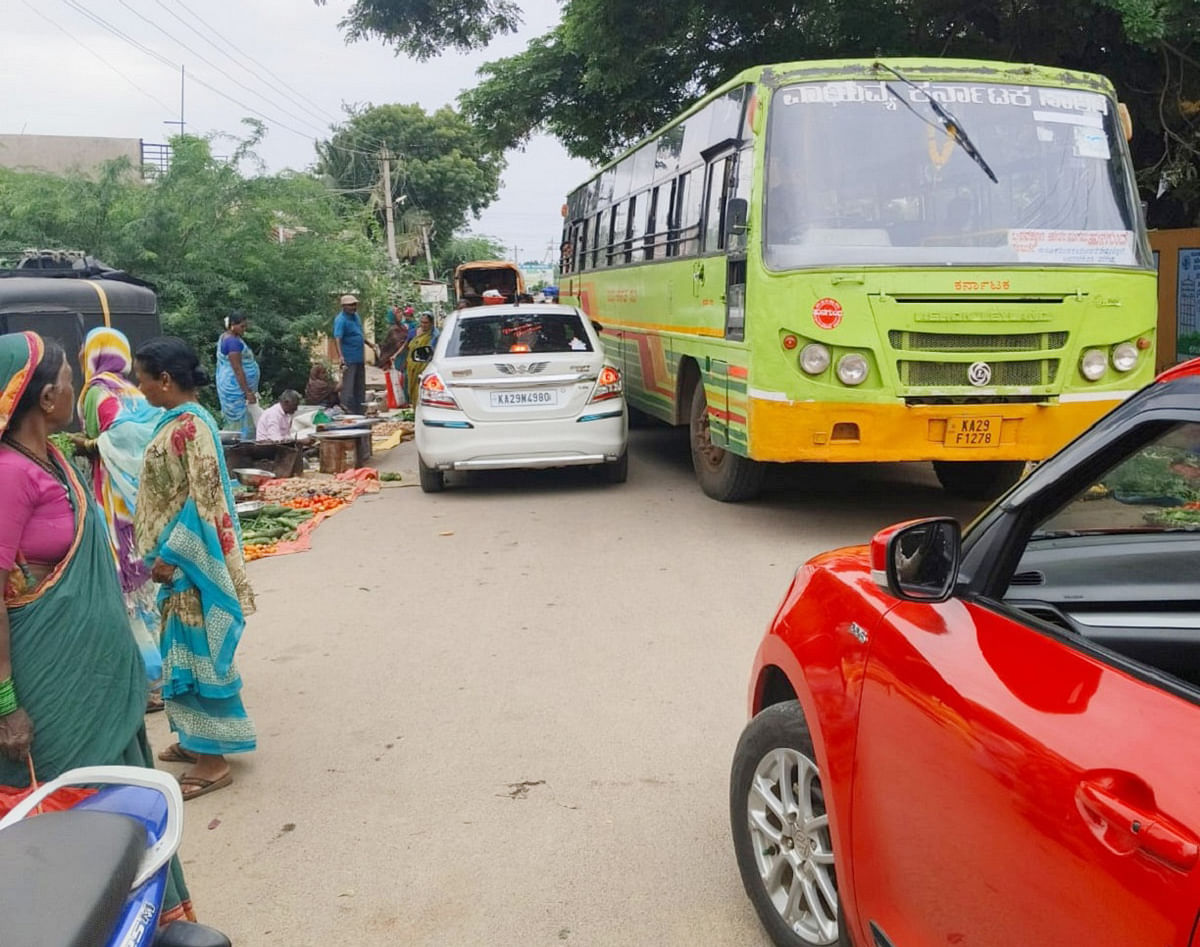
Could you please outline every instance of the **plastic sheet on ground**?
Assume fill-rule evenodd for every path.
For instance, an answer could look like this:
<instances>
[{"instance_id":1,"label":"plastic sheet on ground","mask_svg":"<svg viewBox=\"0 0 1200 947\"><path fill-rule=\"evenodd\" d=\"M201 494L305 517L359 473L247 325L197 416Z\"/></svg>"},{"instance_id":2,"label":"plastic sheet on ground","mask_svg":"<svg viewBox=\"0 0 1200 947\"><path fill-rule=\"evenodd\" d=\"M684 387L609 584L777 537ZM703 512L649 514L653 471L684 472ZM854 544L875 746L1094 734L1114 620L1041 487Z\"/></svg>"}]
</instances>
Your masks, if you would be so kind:
<instances>
[{"instance_id":1,"label":"plastic sheet on ground","mask_svg":"<svg viewBox=\"0 0 1200 947\"><path fill-rule=\"evenodd\" d=\"M296 531L296 539L277 542L272 552L259 558L267 558L308 551L311 547L311 535L322 522L349 506L352 502L365 493L377 493L381 489L377 471L371 468L356 468L337 474L334 480L351 484L353 489L345 505L336 510L319 512L299 526ZM307 488L320 491L323 481L319 479L293 478L301 480ZM263 488L284 482L280 479L263 483Z\"/></svg>"},{"instance_id":2,"label":"plastic sheet on ground","mask_svg":"<svg viewBox=\"0 0 1200 947\"><path fill-rule=\"evenodd\" d=\"M399 430L381 437L376 436L372 438L372 450L375 452L384 452L393 449L399 445L407 435L404 430Z\"/></svg>"},{"instance_id":3,"label":"plastic sheet on ground","mask_svg":"<svg viewBox=\"0 0 1200 947\"><path fill-rule=\"evenodd\" d=\"M410 421L399 420L401 421L387 421L382 425L376 426L373 432L372 443L373 452L383 452L396 448L403 440L413 438L414 424Z\"/></svg>"}]
</instances>

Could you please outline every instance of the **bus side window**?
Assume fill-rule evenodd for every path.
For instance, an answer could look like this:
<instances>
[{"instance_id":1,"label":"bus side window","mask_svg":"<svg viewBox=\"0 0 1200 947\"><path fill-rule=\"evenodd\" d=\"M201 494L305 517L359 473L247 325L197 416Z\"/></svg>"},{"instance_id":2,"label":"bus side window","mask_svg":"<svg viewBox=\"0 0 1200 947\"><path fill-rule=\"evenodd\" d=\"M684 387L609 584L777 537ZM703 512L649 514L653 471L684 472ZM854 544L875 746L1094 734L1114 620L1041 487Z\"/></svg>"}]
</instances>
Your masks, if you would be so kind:
<instances>
[{"instance_id":1,"label":"bus side window","mask_svg":"<svg viewBox=\"0 0 1200 947\"><path fill-rule=\"evenodd\" d=\"M684 173L677 178L673 186L671 217L669 221L669 236L668 255L673 256L683 255L684 251L681 239L682 223L690 173Z\"/></svg>"},{"instance_id":2,"label":"bus side window","mask_svg":"<svg viewBox=\"0 0 1200 947\"><path fill-rule=\"evenodd\" d=\"M704 249L708 252L724 249L725 237L725 216L726 206L734 184L734 156L730 155L711 163L708 175L708 198L706 215Z\"/></svg>"},{"instance_id":3,"label":"bus side window","mask_svg":"<svg viewBox=\"0 0 1200 947\"><path fill-rule=\"evenodd\" d=\"M600 266L600 254L601 240L602 220L604 215L603 211L596 213L592 226L592 235L591 244L592 248L591 263L591 269Z\"/></svg>"},{"instance_id":4,"label":"bus side window","mask_svg":"<svg viewBox=\"0 0 1200 947\"><path fill-rule=\"evenodd\" d=\"M644 258L649 261L655 258L655 249L660 187L654 187L648 194L648 202L644 243Z\"/></svg>"},{"instance_id":5,"label":"bus side window","mask_svg":"<svg viewBox=\"0 0 1200 947\"><path fill-rule=\"evenodd\" d=\"M679 228L679 255L684 256L698 255L701 235L701 220L703 208L703 172L692 171L681 178L682 201L680 205Z\"/></svg>"},{"instance_id":6,"label":"bus side window","mask_svg":"<svg viewBox=\"0 0 1200 947\"><path fill-rule=\"evenodd\" d=\"M588 227L586 219L585 221L576 222L575 230L576 267L579 269L587 269L587 263Z\"/></svg>"},{"instance_id":7,"label":"bus side window","mask_svg":"<svg viewBox=\"0 0 1200 947\"><path fill-rule=\"evenodd\" d=\"M645 225L646 213L650 196L649 192L644 192L630 199L630 204L628 230L628 237L625 247L625 262L640 262L643 258L642 238L645 232Z\"/></svg>"},{"instance_id":8,"label":"bus side window","mask_svg":"<svg viewBox=\"0 0 1200 947\"><path fill-rule=\"evenodd\" d=\"M676 210L678 187L678 179L670 181L669 192L666 196L661 215L663 219L662 226L659 232L658 244L663 247L664 255L669 257L675 255L676 225Z\"/></svg>"},{"instance_id":9,"label":"bus side window","mask_svg":"<svg viewBox=\"0 0 1200 947\"><path fill-rule=\"evenodd\" d=\"M614 206L611 210L607 251L607 266L614 266L624 263L623 244L626 234L626 218L627 204L623 202Z\"/></svg>"}]
</instances>

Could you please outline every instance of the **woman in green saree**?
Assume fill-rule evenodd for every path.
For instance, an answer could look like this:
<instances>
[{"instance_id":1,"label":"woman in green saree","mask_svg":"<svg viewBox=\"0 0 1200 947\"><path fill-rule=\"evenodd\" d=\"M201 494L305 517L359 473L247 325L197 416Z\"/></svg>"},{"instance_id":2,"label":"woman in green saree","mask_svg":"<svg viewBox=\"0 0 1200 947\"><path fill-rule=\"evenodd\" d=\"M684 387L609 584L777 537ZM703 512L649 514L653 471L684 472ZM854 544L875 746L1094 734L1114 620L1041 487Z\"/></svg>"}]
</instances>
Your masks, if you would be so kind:
<instances>
[{"instance_id":1,"label":"woman in green saree","mask_svg":"<svg viewBox=\"0 0 1200 947\"><path fill-rule=\"evenodd\" d=\"M434 325L433 315L429 312L422 312L414 335L408 342L406 362L406 375L407 393L409 404L416 406L419 387L419 377L424 365L413 358L413 352L420 347L435 345L437 340L437 332Z\"/></svg>"},{"instance_id":2,"label":"woman in green saree","mask_svg":"<svg viewBox=\"0 0 1200 947\"><path fill-rule=\"evenodd\" d=\"M75 767L98 765L154 766L144 727L148 679L131 631L103 517L71 466L47 439L70 422L74 403L72 372L61 347L30 332L0 336L0 523L0 571L3 575L5 608L0 615L0 784L18 787L29 785L31 759L39 780L47 780ZM175 860L164 904L163 922L193 917L180 865Z\"/></svg>"}]
</instances>

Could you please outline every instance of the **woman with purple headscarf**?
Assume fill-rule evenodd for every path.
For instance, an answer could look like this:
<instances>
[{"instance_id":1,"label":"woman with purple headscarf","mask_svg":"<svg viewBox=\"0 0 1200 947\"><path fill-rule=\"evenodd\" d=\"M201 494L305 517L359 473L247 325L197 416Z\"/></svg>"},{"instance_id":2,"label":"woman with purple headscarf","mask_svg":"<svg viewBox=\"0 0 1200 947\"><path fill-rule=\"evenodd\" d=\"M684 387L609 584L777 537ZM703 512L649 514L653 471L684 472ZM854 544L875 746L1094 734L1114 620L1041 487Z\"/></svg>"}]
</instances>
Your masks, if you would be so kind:
<instances>
[{"instance_id":1,"label":"woman with purple headscarf","mask_svg":"<svg viewBox=\"0 0 1200 947\"><path fill-rule=\"evenodd\" d=\"M157 591L144 560L136 553L133 520L143 456L163 411L150 406L136 386L126 378L132 367L131 347L124 334L112 328L100 327L88 333L79 358L84 378L77 405L83 434L75 439L79 449L91 459L93 491L103 510L133 634L145 663L149 681L157 686L163 667L158 644L160 619L156 601ZM162 709L162 699L153 694L148 709Z\"/></svg>"}]
</instances>

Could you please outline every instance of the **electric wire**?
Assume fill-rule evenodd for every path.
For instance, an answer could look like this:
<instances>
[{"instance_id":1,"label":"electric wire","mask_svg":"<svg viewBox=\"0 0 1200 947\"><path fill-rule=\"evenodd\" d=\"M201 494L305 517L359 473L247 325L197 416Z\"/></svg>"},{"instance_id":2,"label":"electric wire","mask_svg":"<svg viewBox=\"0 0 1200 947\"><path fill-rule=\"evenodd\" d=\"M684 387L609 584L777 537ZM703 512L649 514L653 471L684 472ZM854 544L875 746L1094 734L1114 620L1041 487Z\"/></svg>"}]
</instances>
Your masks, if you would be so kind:
<instances>
[{"instance_id":1,"label":"electric wire","mask_svg":"<svg viewBox=\"0 0 1200 947\"><path fill-rule=\"evenodd\" d=\"M138 40L87 7L79 0L61 0L65 5L98 26L149 57L175 71L181 69L180 65ZM298 129L236 98L193 73L191 77L195 83L269 123L307 140L313 143L319 137ZM374 159L376 156L364 151L360 151L328 141L323 143L332 148L346 153Z\"/></svg>"},{"instance_id":2,"label":"electric wire","mask_svg":"<svg viewBox=\"0 0 1200 947\"><path fill-rule=\"evenodd\" d=\"M173 108L142 87L120 69L78 37L32 4L29 0L22 0L24 5L59 32L69 38L88 52L135 89L168 112Z\"/></svg>"},{"instance_id":3,"label":"electric wire","mask_svg":"<svg viewBox=\"0 0 1200 947\"><path fill-rule=\"evenodd\" d=\"M156 4L171 16L229 59L264 85L272 89L321 122L337 124L338 119L331 117L332 113L316 109L289 91L285 80L280 77L261 62L240 48L181 0L174 1L210 33L235 52L240 59L230 54L198 28L169 7L163 0L155 0ZM258 73L244 64L247 60L272 78L274 82L266 80Z\"/></svg>"},{"instance_id":4,"label":"electric wire","mask_svg":"<svg viewBox=\"0 0 1200 947\"><path fill-rule=\"evenodd\" d=\"M317 128L310 120L294 112L243 82L175 36L159 24L138 10L126 0L117 0L120 4L148 25L160 33L244 91L256 96L278 111L301 124Z\"/></svg>"},{"instance_id":5,"label":"electric wire","mask_svg":"<svg viewBox=\"0 0 1200 947\"><path fill-rule=\"evenodd\" d=\"M248 53L223 34L182 0L173 1L212 34L236 53L236 58L169 7L163 0L154 0L160 7L228 59L265 86L273 90L319 121L328 123L330 138L347 119L338 117L329 111L317 109L289 91L285 80L263 63ZM385 141L369 135L360 135L358 142L366 148L381 149L387 145ZM251 62L276 81L270 82L253 69L246 66L245 61Z\"/></svg>"}]
</instances>

